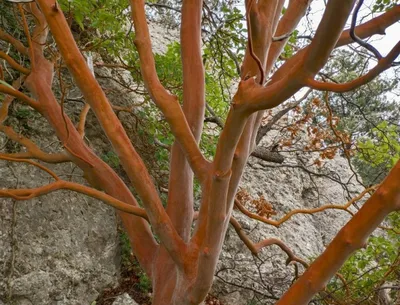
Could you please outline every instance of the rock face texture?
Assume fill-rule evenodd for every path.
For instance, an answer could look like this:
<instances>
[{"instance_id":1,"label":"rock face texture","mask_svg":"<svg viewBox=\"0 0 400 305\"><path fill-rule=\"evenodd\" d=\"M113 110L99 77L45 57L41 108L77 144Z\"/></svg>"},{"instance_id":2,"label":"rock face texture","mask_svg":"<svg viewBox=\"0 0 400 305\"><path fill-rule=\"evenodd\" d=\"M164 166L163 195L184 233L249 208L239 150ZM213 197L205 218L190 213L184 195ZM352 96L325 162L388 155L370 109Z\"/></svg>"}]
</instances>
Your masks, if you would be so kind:
<instances>
[{"instance_id":1,"label":"rock face texture","mask_svg":"<svg viewBox=\"0 0 400 305\"><path fill-rule=\"evenodd\" d=\"M104 287L115 284L119 268L119 251L115 212L105 205L90 198L68 192L57 192L42 197L29 200L16 202L12 200L0 199L0 298L5 304L30 305L42 304L73 305L90 304ZM42 172L33 167L22 164L7 164L0 162L0 188L21 187L30 188L48 183L49 177ZM67 172L68 168L62 168Z\"/></svg>"},{"instance_id":2,"label":"rock face texture","mask_svg":"<svg viewBox=\"0 0 400 305\"><path fill-rule=\"evenodd\" d=\"M116 299L113 303L113 305L139 305L128 295L130 294L124 293Z\"/></svg>"},{"instance_id":3,"label":"rock face texture","mask_svg":"<svg viewBox=\"0 0 400 305\"><path fill-rule=\"evenodd\" d=\"M244 173L241 186L251 197L256 199L262 196L271 204L277 215L271 216L271 219L279 219L287 213L294 209L310 209L330 203L343 204L360 192L349 166L347 159L338 156L333 160L327 161L322 168L303 166L308 161L298 158L296 163L292 161L286 166L273 164L251 157ZM290 284L294 276L295 269L293 265L286 266L287 255L276 245L264 249L258 258L254 257L239 238L234 229L229 227L216 275L213 291L225 304L234 305L263 304L274 304ZM233 214L254 243L270 237L280 238L299 258L309 262L324 250L326 246L349 218L349 214L343 211L329 210L312 215L297 214L278 228L250 219L236 209ZM346 189L340 182L344 184L351 180ZM305 270L299 264L299 271Z\"/></svg>"}]
</instances>

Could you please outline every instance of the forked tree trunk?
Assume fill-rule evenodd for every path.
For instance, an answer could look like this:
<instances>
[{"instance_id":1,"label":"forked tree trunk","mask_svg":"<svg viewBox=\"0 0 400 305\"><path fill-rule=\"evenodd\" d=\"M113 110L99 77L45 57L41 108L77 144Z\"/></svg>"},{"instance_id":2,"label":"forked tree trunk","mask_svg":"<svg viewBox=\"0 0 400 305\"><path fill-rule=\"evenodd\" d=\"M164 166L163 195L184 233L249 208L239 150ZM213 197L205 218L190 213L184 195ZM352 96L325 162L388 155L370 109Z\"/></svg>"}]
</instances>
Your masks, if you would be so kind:
<instances>
[{"instance_id":1,"label":"forked tree trunk","mask_svg":"<svg viewBox=\"0 0 400 305\"><path fill-rule=\"evenodd\" d=\"M92 74L77 46L59 5L52 0L37 0L24 6L35 18L36 26L27 50L13 39L0 33L0 39L10 42L22 53L29 56L32 69L18 68L27 75L25 84L36 100L30 98L19 91L0 84L0 92L19 98L34 108L46 118L62 143L69 159L81 168L90 184L110 195L102 200L115 203L118 198L118 206L129 207L130 214L120 213L138 261L153 282L153 305L199 305L205 298L211 287L215 270L232 212L235 194L248 156L252 152L264 110L278 106L306 86L317 89L344 92L361 86L389 67L400 53L400 42L367 74L347 84L321 83L313 79L323 66L334 48L351 43L349 31L342 31L356 0L329 0L321 22L311 43L287 61L265 82L285 44L309 6L311 0L292 0L281 18L284 0L245 0L248 31L248 44L241 73L241 80L233 100L212 162L206 160L198 145L203 125L205 102L204 70L201 52L201 26L202 0L183 0L181 39L183 75L183 105L163 87L157 76L146 17L144 0L130 0L143 81L152 99L164 115L176 139L172 150L167 208L163 207L160 197L148 171L134 148L102 89ZM276 305L305 305L318 293L352 253L363 246L368 236L390 212L400 210L400 163L399 161L379 188L338 234L326 250L287 291ZM117 174L88 147L71 121L63 112L51 89L54 71L53 64L46 59L43 53L49 28L64 62L104 130L131 182L143 203L144 209L139 208L135 198ZM378 33L400 19L400 6L396 6L389 11L357 28L357 34L362 39ZM10 197L22 200L52 191L45 187L33 190L0 190L0 197ZM195 215L193 204L193 176L198 179L202 189L200 209ZM256 244L239 234L254 255L270 243L263 241ZM84 194L93 195L96 190L86 188ZM9 156L0 155L0 159L8 160ZM64 182L52 175L60 184ZM97 191L98 196L106 194ZM153 234L159 238L158 244Z\"/></svg>"}]
</instances>

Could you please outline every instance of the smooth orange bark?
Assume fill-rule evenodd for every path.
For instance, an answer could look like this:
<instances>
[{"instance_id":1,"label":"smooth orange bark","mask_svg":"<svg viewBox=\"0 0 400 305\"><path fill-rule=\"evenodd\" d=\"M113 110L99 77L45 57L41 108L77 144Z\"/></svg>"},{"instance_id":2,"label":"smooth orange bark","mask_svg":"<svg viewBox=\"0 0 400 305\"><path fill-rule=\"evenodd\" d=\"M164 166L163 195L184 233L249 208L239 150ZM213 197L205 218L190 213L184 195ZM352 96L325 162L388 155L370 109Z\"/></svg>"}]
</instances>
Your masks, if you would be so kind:
<instances>
[{"instance_id":1,"label":"smooth orange bark","mask_svg":"<svg viewBox=\"0 0 400 305\"><path fill-rule=\"evenodd\" d=\"M313 79L325 64L334 48L351 43L348 30L343 30L355 4L355 0L329 0L321 22L311 43L288 60L272 74L272 68L283 49L291 32L295 29L311 4L311 0L292 0L282 17L281 12L285 1L245 0L247 23L249 27L248 44L241 72L241 81L234 97L212 161L205 160L198 143L202 132L205 108L205 84L201 48L201 28L202 0L183 0L181 28L183 79L183 105L163 87L157 75L146 17L144 0L130 1L143 81L151 98L164 115L176 140L171 152L171 167L167 208L163 207L161 200L145 164L136 151L101 87L90 70L78 48L61 9L53 0L39 0L24 6L26 12L35 16L36 25L31 34L24 26L29 42L28 48L10 35L0 30L0 40L8 42L20 53L30 58L31 70L22 66L1 50L0 56L23 75L13 88L0 83L0 92L8 95L0 110L0 131L27 148L26 153L11 155L0 154L0 159L28 163L46 171L56 182L35 189L1 190L0 196L23 200L61 189L67 189L100 199L118 209L134 251L141 265L152 280L154 292L153 305L198 305L204 300L211 286L227 228L230 222L240 237L255 255L265 247L275 243L289 256L289 260L307 265L298 258L278 239L270 239L254 244L244 233L237 221L231 217L236 192L247 159L254 148L257 133L265 109L271 109L283 103L306 85L316 89L341 92L351 90L368 82L388 68L400 53L399 44L367 74L347 84L321 83ZM318 293L352 253L364 244L368 236L390 212L400 210L400 163L398 163L384 182L341 231L323 253L276 304L282 305L305 304ZM19 136L9 127L3 125L12 98L17 98L42 114L53 128L64 148L64 153L52 155L45 153L28 139ZM83 111L77 128L63 111L52 90L54 66L43 54L49 30L54 38L63 61L83 94L87 104ZM137 201L121 178L87 146L83 139L85 120L89 109L93 110L138 195L143 203L144 209L138 207ZM44 166L28 159L36 159L48 163L72 161L81 168L93 188L62 180ZM363 39L380 32L400 19L400 5L356 28L357 35ZM193 177L201 181L202 195L199 213L193 211ZM297 213L312 213L328 208L346 208L333 205L311 211L301 210L290 213L280 221L260 220L277 226ZM23 83L30 92L32 98L18 90ZM243 209L251 217L258 217ZM161 240L156 242L153 233Z\"/></svg>"}]
</instances>

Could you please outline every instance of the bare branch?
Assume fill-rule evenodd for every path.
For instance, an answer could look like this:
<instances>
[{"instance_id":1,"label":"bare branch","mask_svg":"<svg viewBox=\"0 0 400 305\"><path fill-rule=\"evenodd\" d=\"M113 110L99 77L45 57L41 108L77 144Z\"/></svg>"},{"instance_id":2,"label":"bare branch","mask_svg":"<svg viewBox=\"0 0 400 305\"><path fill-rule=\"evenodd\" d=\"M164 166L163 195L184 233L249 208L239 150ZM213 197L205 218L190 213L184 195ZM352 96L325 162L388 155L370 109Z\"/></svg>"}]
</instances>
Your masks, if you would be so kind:
<instances>
[{"instance_id":1,"label":"bare branch","mask_svg":"<svg viewBox=\"0 0 400 305\"><path fill-rule=\"evenodd\" d=\"M321 290L328 281L339 269L351 254L358 249L365 246L366 240L371 233L375 230L388 214L394 211L400 210L400 190L398 186L398 181L400 181L400 160L392 170L389 175L376 191L367 201L348 223L344 226L322 254L314 261L306 271L291 287L277 303L277 305L285 305L292 304L303 305L308 304L312 297Z\"/></svg>"},{"instance_id":2,"label":"bare branch","mask_svg":"<svg viewBox=\"0 0 400 305\"><path fill-rule=\"evenodd\" d=\"M378 76L381 73L391 67L393 63L400 53L400 40L387 55L386 57L380 58L376 66L364 75L354 80L347 83L338 84L336 83L320 82L313 79L309 79L305 80L305 84L311 88L322 91L328 91L341 93L350 91L368 83Z\"/></svg>"},{"instance_id":3,"label":"bare branch","mask_svg":"<svg viewBox=\"0 0 400 305\"><path fill-rule=\"evenodd\" d=\"M256 148L251 154L251 156L255 157L268 162L279 163L279 164L283 163L285 158L280 154L278 152L274 152L267 149L263 147L256 147Z\"/></svg>"},{"instance_id":4,"label":"bare branch","mask_svg":"<svg viewBox=\"0 0 400 305\"><path fill-rule=\"evenodd\" d=\"M382 56L377 49L370 44L360 39L355 32L355 30L357 22L357 17L360 9L364 1L365 0L359 0L353 14L351 26L350 31L350 37L356 42L374 54L377 59L379 60L383 57Z\"/></svg>"},{"instance_id":5,"label":"bare branch","mask_svg":"<svg viewBox=\"0 0 400 305\"><path fill-rule=\"evenodd\" d=\"M0 29L0 39L9 43L15 47L17 51L24 55L28 55L28 48L23 45L22 42L21 42L9 34Z\"/></svg>"},{"instance_id":6,"label":"bare branch","mask_svg":"<svg viewBox=\"0 0 400 305\"><path fill-rule=\"evenodd\" d=\"M24 102L28 105L36 109L39 107L39 104L34 100L29 97L23 93L19 91L14 89L10 86L5 86L7 85L0 84L0 92L4 93L8 95L14 96L14 97L19 99Z\"/></svg>"},{"instance_id":7,"label":"bare branch","mask_svg":"<svg viewBox=\"0 0 400 305\"><path fill-rule=\"evenodd\" d=\"M288 265L293 262L297 262L301 264L306 268L308 267L308 264L303 260L294 255L291 249L280 240L276 238L271 238L265 239L257 243L253 243L249 238L244 232L241 226L237 220L233 217L230 218L230 223L234 228L236 232L240 238L245 244L252 253L253 255L258 256L259 252L264 248L272 245L276 245L280 247L282 251L286 253L288 257L286 264Z\"/></svg>"},{"instance_id":8,"label":"bare branch","mask_svg":"<svg viewBox=\"0 0 400 305\"><path fill-rule=\"evenodd\" d=\"M44 162L51 163L55 163L70 162L71 160L67 155L63 153L53 154L46 153L40 149L37 145L27 138L21 135L16 133L11 127L0 125L0 131L4 132L10 139L26 147L27 151L28 152L9 154L13 157L19 159L29 159L31 158L40 160Z\"/></svg>"},{"instance_id":9,"label":"bare branch","mask_svg":"<svg viewBox=\"0 0 400 305\"><path fill-rule=\"evenodd\" d=\"M342 205L330 204L319 207L312 209L299 209L293 210L282 217L278 220L272 220L268 218L263 217L257 214L253 213L249 211L242 205L238 199L235 199L235 205L242 213L251 218L273 226L278 227L288 220L293 216L297 214L313 214L324 211L328 209L332 209L343 210L347 212L351 215L354 215L348 209L351 205L358 201L366 195L375 190L378 186L373 186L366 189L357 196L347 202L346 204Z\"/></svg>"},{"instance_id":10,"label":"bare branch","mask_svg":"<svg viewBox=\"0 0 400 305\"><path fill-rule=\"evenodd\" d=\"M148 217L144 209L125 203L113 197L95 189L82 185L72 182L61 180L57 180L57 181L41 187L29 189L0 189L0 198L8 197L12 198L16 200L26 200L45 195L55 191L61 190L63 189L77 192L97 199L102 201L108 205L113 207L116 209L148 220Z\"/></svg>"},{"instance_id":11,"label":"bare branch","mask_svg":"<svg viewBox=\"0 0 400 305\"><path fill-rule=\"evenodd\" d=\"M304 61L304 72L314 75L323 67L333 49L336 45L342 33L342 31L354 5L355 0L330 0L327 4L326 8L313 40L307 49Z\"/></svg>"},{"instance_id":12,"label":"bare branch","mask_svg":"<svg viewBox=\"0 0 400 305\"><path fill-rule=\"evenodd\" d=\"M272 128L282 117L301 103L306 99L307 99L310 94L313 91L310 89L298 100L290 104L273 116L271 120L265 125L260 127L258 130L256 138L256 144L258 145L261 140Z\"/></svg>"},{"instance_id":13,"label":"bare branch","mask_svg":"<svg viewBox=\"0 0 400 305\"><path fill-rule=\"evenodd\" d=\"M28 75L30 72L30 70L24 67L17 63L14 59L4 52L2 51L0 51L0 58L4 59L11 67L20 72L26 75Z\"/></svg>"}]
</instances>

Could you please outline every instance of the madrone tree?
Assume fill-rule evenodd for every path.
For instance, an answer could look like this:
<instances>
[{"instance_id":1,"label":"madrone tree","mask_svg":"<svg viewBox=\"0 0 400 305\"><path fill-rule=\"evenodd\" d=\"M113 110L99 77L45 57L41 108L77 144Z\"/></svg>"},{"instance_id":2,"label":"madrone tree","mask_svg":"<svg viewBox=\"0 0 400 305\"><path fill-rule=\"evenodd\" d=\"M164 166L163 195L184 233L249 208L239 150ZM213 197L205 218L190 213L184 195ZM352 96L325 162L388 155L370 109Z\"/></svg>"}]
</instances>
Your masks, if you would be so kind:
<instances>
[{"instance_id":1,"label":"madrone tree","mask_svg":"<svg viewBox=\"0 0 400 305\"><path fill-rule=\"evenodd\" d=\"M4 69L0 69L0 90L1 94L0 130L12 140L25 147L25 151L12 154L0 153L1 160L30 163L48 173L55 181L34 189L1 189L0 196L25 200L62 189L79 192L101 200L117 209L124 225L136 257L153 284L153 304L196 305L203 301L211 287L216 266L228 225L232 223L245 243L255 255L265 247L277 243L290 252L280 241L273 239L254 243L249 240L231 214L238 185L248 157L252 152L264 111L278 106L305 87L321 91L346 92L362 86L393 65L400 52L400 41L384 56L364 40L376 34L384 34L386 28L400 20L400 5L391 5L380 15L357 25L357 17L362 1L348 0L328 0L317 30L309 43L276 68L275 64L292 34L312 3L310 0L291 0L284 11L285 0L245 0L246 18L248 33L247 47L241 69L241 80L234 96L212 160L207 160L199 147L205 112L205 85L201 43L202 0L183 0L181 10L181 55L183 70L183 95L181 101L164 88L157 76L147 21L144 0L130 0L130 7L134 29L134 42L138 52L142 77L148 93L167 121L175 138L170 157L168 200L164 207L151 177L104 93L77 46L61 7L55 0L36 0L29 3L16 3L13 8L20 14L26 39L20 41L5 31L0 29L0 39L10 44L14 51L29 59L29 65L19 63L4 51L0 51L0 56L16 76L13 82L6 82ZM389 213L400 210L400 163L398 162L384 181L336 236L326 249L304 272L276 304L281 305L294 305L307 304L315 294L322 290L328 281L352 253L365 245L367 238ZM62 143L63 151L57 154L46 153L30 140L4 124L10 105L14 99L31 107L45 117ZM356 42L376 57L376 65L365 74L347 83L335 83L317 76L334 49ZM60 56L86 101L79 124L75 126L52 91L55 63ZM88 146L83 137L86 114L90 110L94 112L130 180L128 185ZM89 186L61 179L43 164L71 161L82 170ZM195 213L193 195L194 177L201 184L201 201L199 211ZM50 35L56 43L59 54L45 52ZM130 185L134 188L143 208L130 190ZM350 17L350 28L344 29ZM27 22L35 22L32 29Z\"/></svg>"}]
</instances>

